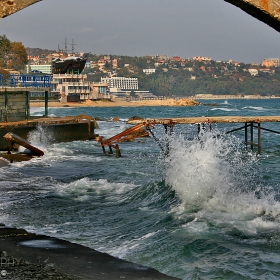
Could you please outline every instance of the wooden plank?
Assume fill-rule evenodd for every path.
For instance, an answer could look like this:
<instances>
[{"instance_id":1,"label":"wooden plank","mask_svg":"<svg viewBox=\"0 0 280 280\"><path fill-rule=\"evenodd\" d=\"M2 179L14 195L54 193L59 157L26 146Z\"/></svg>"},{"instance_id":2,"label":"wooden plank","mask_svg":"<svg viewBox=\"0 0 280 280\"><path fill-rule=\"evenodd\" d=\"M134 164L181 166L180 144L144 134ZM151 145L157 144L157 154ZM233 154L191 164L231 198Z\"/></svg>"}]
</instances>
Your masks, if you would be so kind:
<instances>
[{"instance_id":1,"label":"wooden plank","mask_svg":"<svg viewBox=\"0 0 280 280\"><path fill-rule=\"evenodd\" d=\"M33 152L33 154L40 156L43 156L44 154L45 153L41 150L33 146L27 141L24 139L20 137L15 134L9 132L3 136L4 138L12 143L15 143L28 149Z\"/></svg>"},{"instance_id":2,"label":"wooden plank","mask_svg":"<svg viewBox=\"0 0 280 280\"><path fill-rule=\"evenodd\" d=\"M137 120L133 120L126 122L129 124L137 124L141 123L145 125L162 124L187 124L210 123L246 123L251 122L255 123L268 122L280 122L280 116L219 116L217 117L194 117L172 118L163 118L151 119Z\"/></svg>"},{"instance_id":3,"label":"wooden plank","mask_svg":"<svg viewBox=\"0 0 280 280\"><path fill-rule=\"evenodd\" d=\"M8 163L20 162L24 161L28 161L32 159L34 157L31 155L21 153L11 154L4 153L0 153L0 159L4 160Z\"/></svg>"}]
</instances>

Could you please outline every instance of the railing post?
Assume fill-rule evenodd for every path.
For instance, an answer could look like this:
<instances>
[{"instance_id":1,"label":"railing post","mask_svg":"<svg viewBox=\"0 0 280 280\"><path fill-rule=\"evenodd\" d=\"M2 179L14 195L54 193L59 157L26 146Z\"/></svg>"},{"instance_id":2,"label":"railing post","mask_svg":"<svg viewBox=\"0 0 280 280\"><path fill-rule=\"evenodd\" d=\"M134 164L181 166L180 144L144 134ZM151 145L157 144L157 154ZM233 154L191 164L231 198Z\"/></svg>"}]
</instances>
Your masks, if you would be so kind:
<instances>
[{"instance_id":1,"label":"railing post","mask_svg":"<svg viewBox=\"0 0 280 280\"><path fill-rule=\"evenodd\" d=\"M250 130L251 136L250 134L251 138L251 142L250 140L251 148L253 151L253 144L254 146L253 137L253 124L251 121L250 126Z\"/></svg>"},{"instance_id":2,"label":"railing post","mask_svg":"<svg viewBox=\"0 0 280 280\"><path fill-rule=\"evenodd\" d=\"M5 105L4 120L6 122L8 122L8 112L7 114L8 108L8 93L6 89L5 90Z\"/></svg>"},{"instance_id":3,"label":"railing post","mask_svg":"<svg viewBox=\"0 0 280 280\"><path fill-rule=\"evenodd\" d=\"M261 126L259 122L258 124L258 151L260 154L261 150Z\"/></svg>"},{"instance_id":4,"label":"railing post","mask_svg":"<svg viewBox=\"0 0 280 280\"><path fill-rule=\"evenodd\" d=\"M49 116L48 115L48 91L45 91L45 117Z\"/></svg>"},{"instance_id":5,"label":"railing post","mask_svg":"<svg viewBox=\"0 0 280 280\"><path fill-rule=\"evenodd\" d=\"M26 95L25 102L26 100L25 109L25 119L28 120L29 116L29 93L30 92L26 91Z\"/></svg>"},{"instance_id":6,"label":"railing post","mask_svg":"<svg viewBox=\"0 0 280 280\"><path fill-rule=\"evenodd\" d=\"M249 123L245 122L245 143L247 147L248 143L248 132L247 127L248 129L248 124Z\"/></svg>"}]
</instances>

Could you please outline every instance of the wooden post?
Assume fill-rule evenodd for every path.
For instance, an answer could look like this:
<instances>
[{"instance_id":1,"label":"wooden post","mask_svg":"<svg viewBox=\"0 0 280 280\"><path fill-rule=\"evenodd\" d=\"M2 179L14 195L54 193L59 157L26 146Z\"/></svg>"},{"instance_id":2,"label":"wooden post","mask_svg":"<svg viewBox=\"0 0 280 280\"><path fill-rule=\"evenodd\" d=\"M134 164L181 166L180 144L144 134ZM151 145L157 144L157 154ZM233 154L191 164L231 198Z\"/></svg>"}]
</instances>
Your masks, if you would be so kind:
<instances>
[{"instance_id":1,"label":"wooden post","mask_svg":"<svg viewBox=\"0 0 280 280\"><path fill-rule=\"evenodd\" d=\"M169 153L169 139L166 137L165 136L166 144L166 153ZM165 134L166 136L168 134L168 125L166 124L164 124Z\"/></svg>"},{"instance_id":2,"label":"wooden post","mask_svg":"<svg viewBox=\"0 0 280 280\"><path fill-rule=\"evenodd\" d=\"M30 92L26 91L26 95L25 102L26 100L25 109L25 119L28 120L29 116L29 93Z\"/></svg>"},{"instance_id":3,"label":"wooden post","mask_svg":"<svg viewBox=\"0 0 280 280\"><path fill-rule=\"evenodd\" d=\"M258 124L258 151L260 154L261 150L261 126L259 122Z\"/></svg>"},{"instance_id":4,"label":"wooden post","mask_svg":"<svg viewBox=\"0 0 280 280\"><path fill-rule=\"evenodd\" d=\"M113 154L113 151L111 146L109 146L109 154Z\"/></svg>"},{"instance_id":5,"label":"wooden post","mask_svg":"<svg viewBox=\"0 0 280 280\"><path fill-rule=\"evenodd\" d=\"M117 158L121 157L121 154L118 144L115 145L116 152L116 156Z\"/></svg>"},{"instance_id":6,"label":"wooden post","mask_svg":"<svg viewBox=\"0 0 280 280\"><path fill-rule=\"evenodd\" d=\"M104 146L102 146L103 153L106 154L106 151Z\"/></svg>"},{"instance_id":7,"label":"wooden post","mask_svg":"<svg viewBox=\"0 0 280 280\"><path fill-rule=\"evenodd\" d=\"M6 89L5 92L5 110L4 115L5 113L4 117L4 121L7 122L8 122L8 112L7 114L8 108L8 93Z\"/></svg>"},{"instance_id":8,"label":"wooden post","mask_svg":"<svg viewBox=\"0 0 280 280\"><path fill-rule=\"evenodd\" d=\"M245 141L246 147L248 144L248 134L247 127L248 129L248 124L246 121L245 126Z\"/></svg>"},{"instance_id":9,"label":"wooden post","mask_svg":"<svg viewBox=\"0 0 280 280\"><path fill-rule=\"evenodd\" d=\"M251 138L251 142L250 140L251 148L253 151L253 143L254 145L253 140L253 124L251 121L250 126L250 130L251 136L250 134Z\"/></svg>"},{"instance_id":10,"label":"wooden post","mask_svg":"<svg viewBox=\"0 0 280 280\"><path fill-rule=\"evenodd\" d=\"M49 116L48 115L48 91L45 91L45 117Z\"/></svg>"}]
</instances>

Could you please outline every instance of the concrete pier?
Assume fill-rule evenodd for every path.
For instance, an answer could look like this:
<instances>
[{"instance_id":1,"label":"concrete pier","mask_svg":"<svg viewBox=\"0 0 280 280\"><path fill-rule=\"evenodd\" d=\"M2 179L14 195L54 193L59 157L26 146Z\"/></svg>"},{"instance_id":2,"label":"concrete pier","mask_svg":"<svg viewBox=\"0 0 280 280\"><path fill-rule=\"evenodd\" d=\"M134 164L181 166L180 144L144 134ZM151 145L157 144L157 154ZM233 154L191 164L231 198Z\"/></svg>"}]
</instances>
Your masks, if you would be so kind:
<instances>
[{"instance_id":1,"label":"concrete pier","mask_svg":"<svg viewBox=\"0 0 280 280\"><path fill-rule=\"evenodd\" d=\"M82 141L94 139L94 132L98 125L96 121L92 118L88 116L82 115L70 117L42 118L38 118L14 122L10 122L6 123L4 122L0 123L0 150L7 150L11 143L3 138L6 133L10 132L15 134L25 139L28 139L28 133L38 130L38 133L40 133L38 129L40 126L44 132L45 129L52 137L48 137L47 142L51 144L52 143L67 142L80 140Z\"/></svg>"}]
</instances>

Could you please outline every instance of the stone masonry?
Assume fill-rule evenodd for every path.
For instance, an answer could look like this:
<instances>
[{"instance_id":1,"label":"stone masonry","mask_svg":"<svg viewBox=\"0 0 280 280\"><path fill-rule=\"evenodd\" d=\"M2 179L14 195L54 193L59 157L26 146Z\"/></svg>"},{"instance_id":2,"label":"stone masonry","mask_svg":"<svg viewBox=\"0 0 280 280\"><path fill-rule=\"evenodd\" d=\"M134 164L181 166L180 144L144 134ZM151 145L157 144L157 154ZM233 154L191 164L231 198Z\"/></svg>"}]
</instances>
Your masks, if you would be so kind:
<instances>
[{"instance_id":1,"label":"stone masonry","mask_svg":"<svg viewBox=\"0 0 280 280\"><path fill-rule=\"evenodd\" d=\"M3 18L16 12L23 9L24 8L37 2L42 1L40 0L0 0L0 18Z\"/></svg>"},{"instance_id":2,"label":"stone masonry","mask_svg":"<svg viewBox=\"0 0 280 280\"><path fill-rule=\"evenodd\" d=\"M271 27L280 32L280 1L278 0L223 0L230 3L240 8L247 13L261 21L267 24Z\"/></svg>"}]
</instances>

